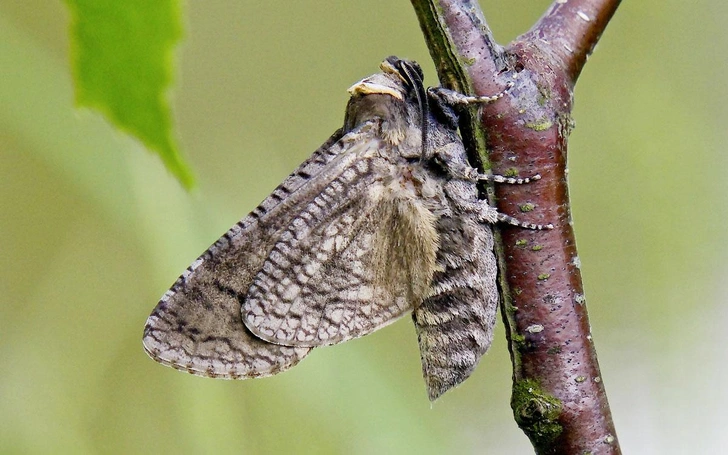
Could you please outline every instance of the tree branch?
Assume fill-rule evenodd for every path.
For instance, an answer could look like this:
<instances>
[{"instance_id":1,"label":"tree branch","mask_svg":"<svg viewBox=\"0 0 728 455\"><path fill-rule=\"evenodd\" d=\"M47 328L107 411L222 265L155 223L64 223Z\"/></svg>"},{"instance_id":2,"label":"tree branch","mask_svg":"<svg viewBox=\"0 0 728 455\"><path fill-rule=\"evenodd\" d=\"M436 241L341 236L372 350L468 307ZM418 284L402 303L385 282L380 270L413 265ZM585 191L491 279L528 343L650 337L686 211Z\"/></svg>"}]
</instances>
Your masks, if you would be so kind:
<instances>
[{"instance_id":1,"label":"tree branch","mask_svg":"<svg viewBox=\"0 0 728 455\"><path fill-rule=\"evenodd\" d=\"M560 1L555 1L544 15L530 31L518 38L515 42L547 43L543 52L552 52L552 61L559 61L559 67L565 72L568 79L575 82L609 21L622 0L571 0L566 2Z\"/></svg>"},{"instance_id":2,"label":"tree branch","mask_svg":"<svg viewBox=\"0 0 728 455\"><path fill-rule=\"evenodd\" d=\"M500 185L494 188L499 210L527 222L555 224L554 230L538 232L503 226L497 250L501 269L500 283L503 299L502 311L514 370L512 406L516 420L539 453L620 453L590 331L571 219L566 174L567 139L571 128L571 109L574 84L595 44L619 4L619 0L557 0L535 26L504 49L495 43L477 2L468 0L412 0L442 84L455 90L484 95L497 93L517 75L516 84L501 101L483 107L481 119L463 118L461 124L463 138L475 161L490 163L495 174L530 176L540 172L542 180L528 185ZM489 145L490 153L485 153L484 143Z\"/></svg>"}]
</instances>

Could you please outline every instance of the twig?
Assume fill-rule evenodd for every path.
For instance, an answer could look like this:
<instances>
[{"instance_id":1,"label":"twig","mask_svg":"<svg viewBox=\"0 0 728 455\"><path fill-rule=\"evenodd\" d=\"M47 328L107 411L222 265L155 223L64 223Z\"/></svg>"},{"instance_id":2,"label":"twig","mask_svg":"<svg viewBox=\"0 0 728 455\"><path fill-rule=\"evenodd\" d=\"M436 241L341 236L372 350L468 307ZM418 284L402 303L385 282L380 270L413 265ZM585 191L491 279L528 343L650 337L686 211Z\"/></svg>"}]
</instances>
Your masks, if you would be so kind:
<instances>
[{"instance_id":1,"label":"twig","mask_svg":"<svg viewBox=\"0 0 728 455\"><path fill-rule=\"evenodd\" d=\"M540 172L542 180L528 185L501 185L494 188L499 210L528 222L555 224L552 231L533 232L502 226L498 251L502 274L500 282L503 298L503 313L512 358L514 379L512 405L516 420L540 454L620 453L619 447L590 331L571 219L566 176L567 139L570 131L573 87L590 53L617 7L620 0L556 0L534 28L504 48L496 44L477 3L469 0L412 0L442 84L460 91L482 95L497 93L516 75L515 86L503 100L483 107L481 119L463 118L461 129L466 146L475 151L473 158L492 165L493 173L528 176ZM485 155L485 142L491 152Z\"/></svg>"}]
</instances>

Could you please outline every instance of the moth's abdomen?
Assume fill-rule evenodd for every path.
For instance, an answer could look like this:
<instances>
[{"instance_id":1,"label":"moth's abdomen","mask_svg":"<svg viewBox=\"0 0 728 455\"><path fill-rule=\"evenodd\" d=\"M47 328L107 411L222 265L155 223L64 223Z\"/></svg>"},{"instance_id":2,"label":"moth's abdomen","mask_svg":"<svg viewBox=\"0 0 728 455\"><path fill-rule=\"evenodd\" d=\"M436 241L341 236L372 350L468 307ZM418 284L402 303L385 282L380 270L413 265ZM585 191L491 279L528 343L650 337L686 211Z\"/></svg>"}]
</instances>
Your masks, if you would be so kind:
<instances>
[{"instance_id":1,"label":"moth's abdomen","mask_svg":"<svg viewBox=\"0 0 728 455\"><path fill-rule=\"evenodd\" d=\"M493 251L493 236L490 227L477 222L469 216L443 217L438 223L441 239L441 245L437 258L439 269L434 275L430 294L412 314L417 331L422 361L423 373L430 400L434 400L448 390L464 381L471 373L492 342L498 298L496 290L496 263Z\"/></svg>"}]
</instances>

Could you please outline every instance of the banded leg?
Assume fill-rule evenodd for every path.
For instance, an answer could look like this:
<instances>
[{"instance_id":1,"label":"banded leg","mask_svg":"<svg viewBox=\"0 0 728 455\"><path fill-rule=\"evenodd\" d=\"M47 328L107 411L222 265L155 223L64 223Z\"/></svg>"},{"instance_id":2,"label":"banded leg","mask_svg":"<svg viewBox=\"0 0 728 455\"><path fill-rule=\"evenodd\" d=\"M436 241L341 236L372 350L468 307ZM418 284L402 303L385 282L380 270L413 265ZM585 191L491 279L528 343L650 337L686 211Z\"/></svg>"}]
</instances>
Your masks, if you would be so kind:
<instances>
[{"instance_id":1,"label":"banded leg","mask_svg":"<svg viewBox=\"0 0 728 455\"><path fill-rule=\"evenodd\" d=\"M453 90L441 87L432 87L427 90L431 95L445 103L445 105L463 107L475 104L486 104L494 102L503 97L515 84L511 81L509 81L505 89L494 95L488 96L466 95Z\"/></svg>"},{"instance_id":2,"label":"banded leg","mask_svg":"<svg viewBox=\"0 0 728 455\"><path fill-rule=\"evenodd\" d=\"M497 208L489 205L487 201L483 200L469 201L453 198L458 208L463 211L477 214L478 221L493 224L500 222L508 223L508 224L527 229L538 230L546 230L553 229L553 225L549 223L544 225L540 224L530 223L523 222L513 217L498 212ZM445 192L454 191L446 186Z\"/></svg>"},{"instance_id":3,"label":"banded leg","mask_svg":"<svg viewBox=\"0 0 728 455\"><path fill-rule=\"evenodd\" d=\"M530 177L509 177L496 174L486 174L480 173L474 168L466 164L447 162L447 158L442 153L438 153L440 160L440 164L447 168L451 176L461 179L475 182L480 181L485 181L498 183L515 184L527 184L541 179L540 174L536 174Z\"/></svg>"}]
</instances>

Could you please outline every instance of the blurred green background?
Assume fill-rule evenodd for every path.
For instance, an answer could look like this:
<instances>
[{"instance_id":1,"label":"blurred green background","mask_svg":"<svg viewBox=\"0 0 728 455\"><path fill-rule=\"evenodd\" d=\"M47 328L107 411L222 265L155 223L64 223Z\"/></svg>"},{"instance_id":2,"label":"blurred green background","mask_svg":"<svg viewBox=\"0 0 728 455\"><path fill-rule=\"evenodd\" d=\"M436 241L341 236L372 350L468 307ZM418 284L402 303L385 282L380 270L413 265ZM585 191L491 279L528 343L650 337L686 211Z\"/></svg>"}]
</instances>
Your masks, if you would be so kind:
<instances>
[{"instance_id":1,"label":"blurred green background","mask_svg":"<svg viewBox=\"0 0 728 455\"><path fill-rule=\"evenodd\" d=\"M409 1L377 1L223 2L188 2L186 39L177 54L178 82L173 91L179 141L198 178L198 191L188 195L165 170L160 161L91 111L74 109L68 57L68 14L61 1L3 0L0 9L0 249L0 453L432 453L532 453L531 445L514 423L510 408L510 365L500 321L494 345L470 380L431 406L425 395L414 329L407 318L369 337L315 352L299 366L277 377L239 382L202 379L159 366L144 355L140 340L144 321L158 299L192 260L262 199L342 123L347 86L376 70L380 59L391 54L420 60L432 85L436 77ZM728 447L726 373L728 248L723 238L728 222L726 71L728 4L722 0L700 1L624 1L584 70L576 90L575 128L570 145L570 178L574 220L594 336L618 434L625 454L718 453ZM496 38L503 44L529 28L551 2L527 0L481 1Z\"/></svg>"}]
</instances>

